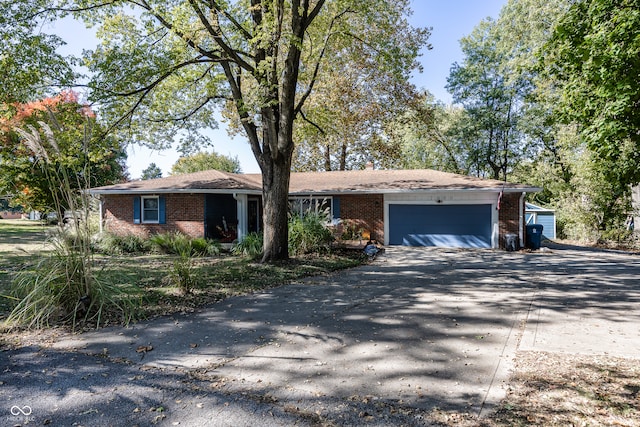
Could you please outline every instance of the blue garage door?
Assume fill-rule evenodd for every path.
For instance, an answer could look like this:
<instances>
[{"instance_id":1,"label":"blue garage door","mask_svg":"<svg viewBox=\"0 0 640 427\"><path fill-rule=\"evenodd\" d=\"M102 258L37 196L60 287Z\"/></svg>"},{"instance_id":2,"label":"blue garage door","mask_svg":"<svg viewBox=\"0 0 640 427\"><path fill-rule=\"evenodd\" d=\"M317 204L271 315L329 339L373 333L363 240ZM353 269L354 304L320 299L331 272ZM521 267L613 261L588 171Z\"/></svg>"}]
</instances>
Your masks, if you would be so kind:
<instances>
[{"instance_id":1,"label":"blue garage door","mask_svg":"<svg viewBox=\"0 0 640 427\"><path fill-rule=\"evenodd\" d=\"M492 231L491 219L492 205L422 205L390 204L389 209L389 241L390 245L478 248L490 248Z\"/></svg>"}]
</instances>

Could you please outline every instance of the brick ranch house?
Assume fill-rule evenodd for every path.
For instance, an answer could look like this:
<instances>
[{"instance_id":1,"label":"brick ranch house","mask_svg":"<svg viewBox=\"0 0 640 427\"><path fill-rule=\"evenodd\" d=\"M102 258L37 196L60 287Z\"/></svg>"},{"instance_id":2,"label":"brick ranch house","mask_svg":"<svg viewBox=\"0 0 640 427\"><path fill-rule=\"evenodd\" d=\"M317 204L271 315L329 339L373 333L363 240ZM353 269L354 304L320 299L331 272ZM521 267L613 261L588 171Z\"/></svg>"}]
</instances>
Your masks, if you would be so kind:
<instances>
[{"instance_id":1,"label":"brick ranch house","mask_svg":"<svg viewBox=\"0 0 640 427\"><path fill-rule=\"evenodd\" d=\"M430 170L367 170L354 171L314 172L291 173L290 208L297 212L322 209L330 214L338 233L345 229L363 230L374 239L386 245L432 246L486 248L504 247L506 234L518 235L520 247L525 245L525 193L540 191L539 188ZM90 189L91 193L100 199L101 225L112 234L133 234L142 236L170 231L179 231L195 237L204 237L230 242L262 229L261 174L237 174L211 170L151 180L137 181Z\"/></svg>"}]
</instances>

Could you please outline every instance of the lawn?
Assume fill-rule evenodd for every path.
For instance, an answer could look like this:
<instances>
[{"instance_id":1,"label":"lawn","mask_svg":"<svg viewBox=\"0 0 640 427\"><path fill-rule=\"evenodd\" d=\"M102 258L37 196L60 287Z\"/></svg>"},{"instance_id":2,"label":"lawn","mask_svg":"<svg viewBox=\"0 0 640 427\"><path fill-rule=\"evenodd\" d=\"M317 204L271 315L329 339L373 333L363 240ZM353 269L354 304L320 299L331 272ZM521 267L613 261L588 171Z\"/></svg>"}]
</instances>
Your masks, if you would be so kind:
<instances>
[{"instance_id":1,"label":"lawn","mask_svg":"<svg viewBox=\"0 0 640 427\"><path fill-rule=\"evenodd\" d=\"M296 257L286 262L272 265L260 264L251 259L223 253L217 256L193 258L192 274L196 284L190 293L184 294L168 279L177 257L173 255L131 255L111 256L96 254L94 260L94 268L99 279L107 279L124 288L132 289L139 304L136 315L138 319L177 312L186 312L231 296L249 293L282 285L302 278L360 265L366 260L360 251L341 250L330 254ZM10 298L12 273L24 268L29 268L46 253L47 227L28 221L0 220L0 320L7 317L15 301ZM103 324L119 323L120 318L102 319Z\"/></svg>"},{"instance_id":2,"label":"lawn","mask_svg":"<svg viewBox=\"0 0 640 427\"><path fill-rule=\"evenodd\" d=\"M24 263L46 251L47 247L45 243L47 234L48 227L37 221L15 220L0 219L0 318L1 320L12 305L12 301L5 296L9 293L10 277L12 272L16 271L22 267Z\"/></svg>"}]
</instances>

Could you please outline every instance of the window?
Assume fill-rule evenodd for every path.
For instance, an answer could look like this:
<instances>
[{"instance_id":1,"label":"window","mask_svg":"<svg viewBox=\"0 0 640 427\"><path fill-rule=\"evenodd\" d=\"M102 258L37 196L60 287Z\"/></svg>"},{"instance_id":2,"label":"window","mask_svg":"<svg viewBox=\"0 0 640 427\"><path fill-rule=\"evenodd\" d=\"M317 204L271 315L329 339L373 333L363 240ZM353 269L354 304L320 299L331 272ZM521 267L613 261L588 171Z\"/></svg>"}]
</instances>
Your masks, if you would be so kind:
<instances>
[{"instance_id":1,"label":"window","mask_svg":"<svg viewBox=\"0 0 640 427\"><path fill-rule=\"evenodd\" d=\"M143 223L159 223L159 198L156 196L153 197L142 197L142 219L141 217Z\"/></svg>"},{"instance_id":2,"label":"window","mask_svg":"<svg viewBox=\"0 0 640 427\"><path fill-rule=\"evenodd\" d=\"M326 215L329 222L332 218L332 201L331 197L324 198L318 197L308 197L304 198L289 198L289 208L291 213L302 216L311 212Z\"/></svg>"}]
</instances>

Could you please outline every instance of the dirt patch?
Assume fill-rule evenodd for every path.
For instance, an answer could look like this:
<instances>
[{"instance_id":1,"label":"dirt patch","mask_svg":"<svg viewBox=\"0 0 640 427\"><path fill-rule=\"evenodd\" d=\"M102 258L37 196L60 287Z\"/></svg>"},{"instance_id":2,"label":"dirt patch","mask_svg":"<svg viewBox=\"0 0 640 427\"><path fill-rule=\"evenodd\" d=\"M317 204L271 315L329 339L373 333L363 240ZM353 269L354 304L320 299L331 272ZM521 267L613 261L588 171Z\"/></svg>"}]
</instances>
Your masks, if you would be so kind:
<instances>
[{"instance_id":1,"label":"dirt patch","mask_svg":"<svg viewBox=\"0 0 640 427\"><path fill-rule=\"evenodd\" d=\"M604 356L590 356L533 352L518 353L515 370L507 397L494 419L496 425L534 425L538 426L595 425L640 426L640 361L636 360Z\"/></svg>"},{"instance_id":2,"label":"dirt patch","mask_svg":"<svg viewBox=\"0 0 640 427\"><path fill-rule=\"evenodd\" d=\"M472 414L435 411L430 414L436 425L449 426L481 426L485 427L522 426L616 426L640 427L640 360L603 356L592 356L539 352L520 352L517 356L514 371L509 382L507 396L496 411L479 420Z\"/></svg>"}]
</instances>

